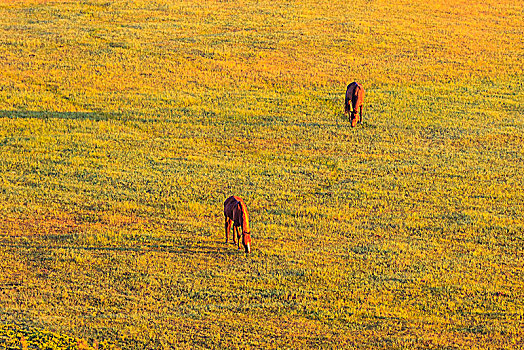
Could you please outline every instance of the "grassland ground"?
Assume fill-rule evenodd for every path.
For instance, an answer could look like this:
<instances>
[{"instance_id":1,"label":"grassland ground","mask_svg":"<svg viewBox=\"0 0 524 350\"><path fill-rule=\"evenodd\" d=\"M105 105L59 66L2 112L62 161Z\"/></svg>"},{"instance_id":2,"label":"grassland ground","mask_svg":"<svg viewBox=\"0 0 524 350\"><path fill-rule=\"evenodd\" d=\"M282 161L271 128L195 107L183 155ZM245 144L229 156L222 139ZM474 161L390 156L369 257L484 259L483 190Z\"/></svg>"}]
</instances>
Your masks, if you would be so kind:
<instances>
[{"instance_id":1,"label":"grassland ground","mask_svg":"<svg viewBox=\"0 0 524 350\"><path fill-rule=\"evenodd\" d=\"M78 348L80 338L101 348L126 349L200 348L427 348L516 349L524 347L524 182L523 53L524 19L519 1L357 1L353 7L342 1L58 1L0 2L0 305L0 340L16 348L27 328L60 334ZM222 203L231 193L243 197L250 211L253 243L249 257L224 242ZM367 89L363 124L353 129L342 115L345 86L356 79Z\"/></svg>"}]
</instances>

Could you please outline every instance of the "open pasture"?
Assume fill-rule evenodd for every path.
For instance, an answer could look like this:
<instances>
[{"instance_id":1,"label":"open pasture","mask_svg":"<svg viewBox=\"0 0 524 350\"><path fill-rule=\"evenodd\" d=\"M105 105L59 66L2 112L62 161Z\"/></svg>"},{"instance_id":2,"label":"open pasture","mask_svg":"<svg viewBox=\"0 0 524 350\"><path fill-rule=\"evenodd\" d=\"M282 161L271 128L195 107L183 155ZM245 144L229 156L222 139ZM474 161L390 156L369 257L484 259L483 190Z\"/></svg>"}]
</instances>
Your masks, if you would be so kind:
<instances>
[{"instance_id":1,"label":"open pasture","mask_svg":"<svg viewBox=\"0 0 524 350\"><path fill-rule=\"evenodd\" d=\"M236 1L0 1L0 339L7 348L22 348L33 329L88 341L88 345L111 349L227 348L496 349L524 348L524 141L523 92L524 20L521 1L360 0ZM232 194L242 197L248 206L253 240L250 256L224 243L223 201ZM346 85L355 80L365 86L364 123L353 129L342 116Z\"/></svg>"}]
</instances>

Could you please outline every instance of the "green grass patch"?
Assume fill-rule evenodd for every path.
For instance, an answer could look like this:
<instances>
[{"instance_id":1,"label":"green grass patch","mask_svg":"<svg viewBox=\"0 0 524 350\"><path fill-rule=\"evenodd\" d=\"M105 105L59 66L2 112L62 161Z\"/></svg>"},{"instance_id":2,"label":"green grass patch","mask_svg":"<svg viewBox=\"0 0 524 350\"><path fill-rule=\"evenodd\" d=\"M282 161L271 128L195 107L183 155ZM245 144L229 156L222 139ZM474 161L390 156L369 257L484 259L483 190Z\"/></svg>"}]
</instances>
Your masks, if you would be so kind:
<instances>
[{"instance_id":1,"label":"green grass patch","mask_svg":"<svg viewBox=\"0 0 524 350\"><path fill-rule=\"evenodd\" d=\"M45 348L47 339L64 339L60 349L91 347L122 349L203 348L374 348L378 349L519 348L523 341L523 151L524 139L520 9L511 2L454 4L367 1L350 8L343 1L150 2L41 2L0 3L0 193L0 319L6 348L22 348L22 336L30 347ZM223 201L232 194L243 197L250 212L253 246L249 256L224 243ZM342 114L345 86L356 79L366 87L363 124L353 129Z\"/></svg>"}]
</instances>

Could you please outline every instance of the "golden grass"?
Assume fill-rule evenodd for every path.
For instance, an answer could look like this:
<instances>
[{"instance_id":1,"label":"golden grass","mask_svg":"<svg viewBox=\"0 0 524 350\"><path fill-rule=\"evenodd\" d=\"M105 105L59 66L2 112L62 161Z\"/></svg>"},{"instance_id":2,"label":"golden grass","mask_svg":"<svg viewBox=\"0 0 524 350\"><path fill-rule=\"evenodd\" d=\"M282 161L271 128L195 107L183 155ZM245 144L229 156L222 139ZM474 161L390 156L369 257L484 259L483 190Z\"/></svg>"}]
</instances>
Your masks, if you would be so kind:
<instances>
[{"instance_id":1,"label":"golden grass","mask_svg":"<svg viewBox=\"0 0 524 350\"><path fill-rule=\"evenodd\" d=\"M352 6L342 1L64 1L0 2L0 240L0 320L8 327L68 334L71 345L83 338L100 348L129 349L198 348L433 348L518 348L523 346L523 196L522 39L524 26L521 3L510 1L356 1ZM249 257L224 244L222 203L231 193L243 197L250 210L254 252ZM355 79L366 87L364 124L352 130L342 116L345 86ZM22 348L21 336L10 333L9 346Z\"/></svg>"}]
</instances>

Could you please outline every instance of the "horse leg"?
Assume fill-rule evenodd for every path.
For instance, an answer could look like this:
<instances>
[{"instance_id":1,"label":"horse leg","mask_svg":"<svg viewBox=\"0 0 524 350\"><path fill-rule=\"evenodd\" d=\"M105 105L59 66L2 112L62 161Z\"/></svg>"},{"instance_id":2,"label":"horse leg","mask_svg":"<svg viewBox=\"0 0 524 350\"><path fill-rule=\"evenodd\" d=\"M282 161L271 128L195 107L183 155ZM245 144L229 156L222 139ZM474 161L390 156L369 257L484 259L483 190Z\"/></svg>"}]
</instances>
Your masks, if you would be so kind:
<instances>
[{"instance_id":1,"label":"horse leg","mask_svg":"<svg viewBox=\"0 0 524 350\"><path fill-rule=\"evenodd\" d=\"M231 226L232 222L233 221L226 217L225 222L225 243L228 243L228 239ZM234 235L233 236L234 238Z\"/></svg>"},{"instance_id":2,"label":"horse leg","mask_svg":"<svg viewBox=\"0 0 524 350\"><path fill-rule=\"evenodd\" d=\"M239 250L241 249L240 245L241 235L241 230L240 225L237 229L236 235L237 233L237 246Z\"/></svg>"},{"instance_id":3,"label":"horse leg","mask_svg":"<svg viewBox=\"0 0 524 350\"><path fill-rule=\"evenodd\" d=\"M360 117L359 124L362 124L363 119L362 108L362 104L360 107Z\"/></svg>"}]
</instances>

